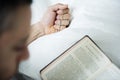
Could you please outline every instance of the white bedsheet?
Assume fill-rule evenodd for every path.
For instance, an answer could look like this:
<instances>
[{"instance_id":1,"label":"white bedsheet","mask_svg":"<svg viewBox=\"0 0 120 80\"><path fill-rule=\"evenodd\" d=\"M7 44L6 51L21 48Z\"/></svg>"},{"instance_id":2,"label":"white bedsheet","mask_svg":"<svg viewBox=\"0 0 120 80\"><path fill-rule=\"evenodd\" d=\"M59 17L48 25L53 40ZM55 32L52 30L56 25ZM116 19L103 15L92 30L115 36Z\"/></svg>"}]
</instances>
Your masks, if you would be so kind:
<instances>
[{"instance_id":1,"label":"white bedsheet","mask_svg":"<svg viewBox=\"0 0 120 80\"><path fill-rule=\"evenodd\" d=\"M49 5L54 4L60 2L68 4L71 10L72 17L72 21L69 27L69 28L66 29L60 32L49 35L44 36L38 39L32 43L28 46L30 53L30 59L25 62L21 63L20 68L20 72L22 72L38 80L42 80L40 79L39 70L41 69L50 62L58 56L63 52L69 47L84 36L85 35L89 35L98 45L113 62L119 67L120 67L120 24L120 0L34 0L34 2L32 6L32 11L33 15L32 19L32 23L37 23L35 22L39 21L45 10Z\"/></svg>"}]
</instances>

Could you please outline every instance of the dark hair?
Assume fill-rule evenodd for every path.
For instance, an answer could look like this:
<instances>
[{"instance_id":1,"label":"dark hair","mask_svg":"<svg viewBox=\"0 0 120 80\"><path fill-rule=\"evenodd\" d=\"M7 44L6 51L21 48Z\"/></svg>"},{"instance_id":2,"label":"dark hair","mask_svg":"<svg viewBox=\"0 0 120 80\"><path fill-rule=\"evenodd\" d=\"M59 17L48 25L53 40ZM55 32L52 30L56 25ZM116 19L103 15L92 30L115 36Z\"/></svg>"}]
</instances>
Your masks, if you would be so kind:
<instances>
[{"instance_id":1,"label":"dark hair","mask_svg":"<svg viewBox=\"0 0 120 80\"><path fill-rule=\"evenodd\" d=\"M0 0L0 35L5 31L9 29L11 27L5 26L6 19L10 13L18 8L18 7L26 5L30 5L32 2L32 0Z\"/></svg>"}]
</instances>

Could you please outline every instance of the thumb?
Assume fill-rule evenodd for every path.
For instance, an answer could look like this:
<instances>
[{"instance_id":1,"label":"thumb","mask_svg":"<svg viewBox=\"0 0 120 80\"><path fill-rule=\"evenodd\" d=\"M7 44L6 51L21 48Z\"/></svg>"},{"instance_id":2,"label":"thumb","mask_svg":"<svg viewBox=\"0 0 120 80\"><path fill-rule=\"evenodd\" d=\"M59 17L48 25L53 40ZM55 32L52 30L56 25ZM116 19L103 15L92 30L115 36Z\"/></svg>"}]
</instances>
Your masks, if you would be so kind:
<instances>
[{"instance_id":1,"label":"thumb","mask_svg":"<svg viewBox=\"0 0 120 80\"><path fill-rule=\"evenodd\" d=\"M68 8L68 5L67 4L63 4L59 3L51 7L52 11L63 10Z\"/></svg>"}]
</instances>

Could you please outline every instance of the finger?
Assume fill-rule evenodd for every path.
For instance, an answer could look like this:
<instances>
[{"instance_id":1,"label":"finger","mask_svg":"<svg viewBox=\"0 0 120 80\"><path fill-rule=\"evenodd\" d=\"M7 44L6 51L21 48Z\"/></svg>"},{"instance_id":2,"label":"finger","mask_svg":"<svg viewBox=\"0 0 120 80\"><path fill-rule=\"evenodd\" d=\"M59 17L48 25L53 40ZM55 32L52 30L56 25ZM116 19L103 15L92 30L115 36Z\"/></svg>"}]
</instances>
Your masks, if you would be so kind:
<instances>
[{"instance_id":1,"label":"finger","mask_svg":"<svg viewBox=\"0 0 120 80\"><path fill-rule=\"evenodd\" d=\"M59 31L53 27L55 26L51 26L51 27L46 29L45 32L45 34L49 34Z\"/></svg>"},{"instance_id":2,"label":"finger","mask_svg":"<svg viewBox=\"0 0 120 80\"><path fill-rule=\"evenodd\" d=\"M63 15L57 15L57 17L58 21L60 18L60 20L65 19L70 19L70 14L65 14Z\"/></svg>"},{"instance_id":3,"label":"finger","mask_svg":"<svg viewBox=\"0 0 120 80\"><path fill-rule=\"evenodd\" d=\"M65 26L54 25L54 28L59 31L65 29L67 27Z\"/></svg>"},{"instance_id":4,"label":"finger","mask_svg":"<svg viewBox=\"0 0 120 80\"><path fill-rule=\"evenodd\" d=\"M60 26L60 31L66 28L66 26Z\"/></svg>"},{"instance_id":5,"label":"finger","mask_svg":"<svg viewBox=\"0 0 120 80\"><path fill-rule=\"evenodd\" d=\"M54 27L57 31L58 30L60 29L60 25L54 25Z\"/></svg>"},{"instance_id":6,"label":"finger","mask_svg":"<svg viewBox=\"0 0 120 80\"><path fill-rule=\"evenodd\" d=\"M61 15L69 13L69 9L68 8L66 9L61 9L57 11L57 14Z\"/></svg>"},{"instance_id":7,"label":"finger","mask_svg":"<svg viewBox=\"0 0 120 80\"><path fill-rule=\"evenodd\" d=\"M57 31L54 27L53 25L50 30L51 34L52 33L58 32Z\"/></svg>"},{"instance_id":8,"label":"finger","mask_svg":"<svg viewBox=\"0 0 120 80\"><path fill-rule=\"evenodd\" d=\"M55 23L55 25L65 26L69 25L69 22L71 21L67 20L56 20Z\"/></svg>"},{"instance_id":9,"label":"finger","mask_svg":"<svg viewBox=\"0 0 120 80\"><path fill-rule=\"evenodd\" d=\"M68 7L68 5L59 3L57 4L52 6L49 8L53 11L61 10L69 8Z\"/></svg>"}]
</instances>

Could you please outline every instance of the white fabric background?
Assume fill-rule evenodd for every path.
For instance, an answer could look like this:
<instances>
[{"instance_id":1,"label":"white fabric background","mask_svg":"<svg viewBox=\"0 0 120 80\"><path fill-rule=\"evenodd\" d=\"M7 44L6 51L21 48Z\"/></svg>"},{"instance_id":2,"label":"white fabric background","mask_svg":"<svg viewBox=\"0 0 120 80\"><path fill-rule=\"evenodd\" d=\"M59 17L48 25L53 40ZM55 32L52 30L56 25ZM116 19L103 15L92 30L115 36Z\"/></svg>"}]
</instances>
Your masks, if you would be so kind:
<instances>
[{"instance_id":1,"label":"white fabric background","mask_svg":"<svg viewBox=\"0 0 120 80\"><path fill-rule=\"evenodd\" d=\"M32 13L33 15L32 20L32 24L35 23L40 20L43 14L47 7L51 5L59 2L68 4L70 9L71 9L72 19L72 21L69 27L69 28L66 29L60 32L49 35L44 36L38 39L28 46L28 47L30 51L30 59L20 65L20 71L36 79L41 80L40 78L39 71L41 69L50 62L58 56L63 52L69 47L84 36L85 35L89 35L98 45L113 62L119 67L120 67L120 4L120 0L34 0L34 2L32 6Z\"/></svg>"}]
</instances>

